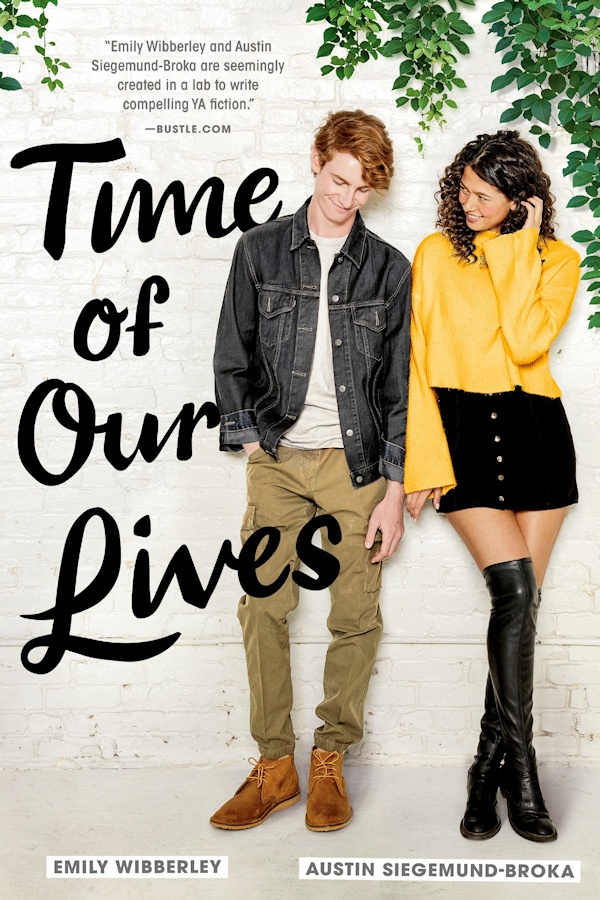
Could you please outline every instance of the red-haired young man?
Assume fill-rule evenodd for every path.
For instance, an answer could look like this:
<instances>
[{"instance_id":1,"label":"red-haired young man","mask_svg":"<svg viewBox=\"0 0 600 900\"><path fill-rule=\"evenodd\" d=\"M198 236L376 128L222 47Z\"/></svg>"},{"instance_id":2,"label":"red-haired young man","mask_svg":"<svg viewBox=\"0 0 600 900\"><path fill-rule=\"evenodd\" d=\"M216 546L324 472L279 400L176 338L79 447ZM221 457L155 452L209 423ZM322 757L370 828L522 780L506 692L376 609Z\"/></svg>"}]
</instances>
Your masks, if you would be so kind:
<instances>
[{"instance_id":1,"label":"red-haired young man","mask_svg":"<svg viewBox=\"0 0 600 900\"><path fill-rule=\"evenodd\" d=\"M382 122L361 111L334 112L317 132L311 153L314 193L296 213L253 228L241 237L235 252L220 319L215 354L217 404L221 414L221 450L246 450L248 505L241 530L244 542L256 529L275 525L282 538L276 553L259 569L262 583L273 583L287 563L298 568L296 542L301 528L318 513L334 515L343 537L335 548L323 532L323 548L338 558L341 570L330 588L331 604L327 625L331 634L323 677L324 697L315 711L322 723L315 731L308 787L306 827L317 832L345 827L353 816L342 773L343 752L362 737L364 702L382 628L379 598L382 560L393 555L403 534L402 502L410 322L410 265L400 252L366 229L359 212L373 192L387 189L393 173L393 148ZM292 694L287 616L298 604L298 585L290 578L269 597L243 596L239 608L249 675L251 732L259 747L260 759L237 793L210 819L215 827L242 830L260 824L272 813L296 803L301 795L293 757L295 738L291 720Z\"/></svg>"}]
</instances>

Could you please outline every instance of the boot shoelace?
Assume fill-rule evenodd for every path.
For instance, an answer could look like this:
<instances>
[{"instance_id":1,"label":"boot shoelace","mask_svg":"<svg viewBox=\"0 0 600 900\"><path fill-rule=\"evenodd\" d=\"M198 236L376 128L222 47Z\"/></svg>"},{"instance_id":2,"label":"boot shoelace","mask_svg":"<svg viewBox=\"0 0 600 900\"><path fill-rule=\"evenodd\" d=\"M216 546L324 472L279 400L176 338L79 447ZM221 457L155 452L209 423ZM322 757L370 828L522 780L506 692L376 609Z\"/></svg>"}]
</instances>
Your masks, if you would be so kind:
<instances>
[{"instance_id":1,"label":"boot shoelace","mask_svg":"<svg viewBox=\"0 0 600 900\"><path fill-rule=\"evenodd\" d=\"M251 763L254 767L251 773L248 777L248 780L257 780L259 789L261 788L264 781L268 779L270 769L274 768L274 764L267 766L261 760L257 760L253 758L248 758L248 762Z\"/></svg>"},{"instance_id":2,"label":"boot shoelace","mask_svg":"<svg viewBox=\"0 0 600 900\"><path fill-rule=\"evenodd\" d=\"M340 779L334 770L333 765L336 761L339 755L336 751L328 752L330 753L316 751L314 755L318 762L315 768L314 777L319 779L332 778L339 784Z\"/></svg>"}]
</instances>

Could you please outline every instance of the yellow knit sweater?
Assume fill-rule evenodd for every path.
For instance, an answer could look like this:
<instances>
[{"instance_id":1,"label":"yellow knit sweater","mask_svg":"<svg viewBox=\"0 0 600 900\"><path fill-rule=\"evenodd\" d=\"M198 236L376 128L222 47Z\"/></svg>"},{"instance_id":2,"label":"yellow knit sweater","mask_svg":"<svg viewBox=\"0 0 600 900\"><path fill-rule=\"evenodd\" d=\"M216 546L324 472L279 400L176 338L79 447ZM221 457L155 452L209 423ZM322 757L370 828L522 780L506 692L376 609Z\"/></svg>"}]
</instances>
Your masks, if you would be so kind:
<instances>
[{"instance_id":1,"label":"yellow knit sweater","mask_svg":"<svg viewBox=\"0 0 600 900\"><path fill-rule=\"evenodd\" d=\"M475 235L477 262L465 265L456 258L448 238L436 232L421 242L414 259L411 334L411 350L405 476L405 491L410 492L442 486L445 492L456 485L455 478L434 388L454 388L477 393L493 393L513 390L518 384L524 391L550 397L560 397L560 390L549 370L549 348L569 316L579 281L579 254L560 240L542 241L538 252L539 230L528 228L507 236L488 231Z\"/></svg>"}]
</instances>

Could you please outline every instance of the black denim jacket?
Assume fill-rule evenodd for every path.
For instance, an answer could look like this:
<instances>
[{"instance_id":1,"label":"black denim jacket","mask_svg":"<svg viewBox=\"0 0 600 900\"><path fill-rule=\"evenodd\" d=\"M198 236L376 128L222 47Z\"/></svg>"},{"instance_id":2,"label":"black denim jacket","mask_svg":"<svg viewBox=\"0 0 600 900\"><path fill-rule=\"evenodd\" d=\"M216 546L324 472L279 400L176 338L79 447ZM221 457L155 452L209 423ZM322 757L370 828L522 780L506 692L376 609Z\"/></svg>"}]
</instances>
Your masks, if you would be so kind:
<instances>
[{"instance_id":1,"label":"black denim jacket","mask_svg":"<svg viewBox=\"0 0 600 900\"><path fill-rule=\"evenodd\" d=\"M319 302L320 256L308 230L307 202L292 216L286 216L251 229L242 236L236 248L221 310L214 358L217 404L221 413L220 444L221 450L240 450L242 443L257 441L276 459L278 440L297 419L303 408L314 351ZM410 264L400 252L366 229L358 211L352 228L328 275L329 313L335 382L344 447L353 485L357 488L375 481L380 475L402 482L404 473L410 318Z\"/></svg>"}]
</instances>

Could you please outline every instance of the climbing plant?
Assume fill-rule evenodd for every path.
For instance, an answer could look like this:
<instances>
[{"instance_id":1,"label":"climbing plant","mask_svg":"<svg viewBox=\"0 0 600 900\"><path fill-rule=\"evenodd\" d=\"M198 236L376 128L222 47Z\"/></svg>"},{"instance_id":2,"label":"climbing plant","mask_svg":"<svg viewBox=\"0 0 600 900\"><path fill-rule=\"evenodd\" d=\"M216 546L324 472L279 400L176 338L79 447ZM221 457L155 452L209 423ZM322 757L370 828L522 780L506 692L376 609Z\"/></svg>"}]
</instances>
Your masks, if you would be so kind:
<instances>
[{"instance_id":1,"label":"climbing plant","mask_svg":"<svg viewBox=\"0 0 600 900\"><path fill-rule=\"evenodd\" d=\"M515 83L525 94L514 101L501 115L500 122L508 122L521 118L533 123L529 129L543 147L549 147L553 133L562 125L576 148L568 154L563 174L572 176L573 186L584 190L569 200L567 206L571 208L589 207L594 218L600 218L600 74L598 44L600 37L600 19L597 14L600 4L597 0L504 0L494 4L482 19L499 38L495 51L503 54L502 62L511 66L507 72L493 79L491 90L497 91ZM585 271L582 277L592 295L591 304L600 304L600 225L593 230L581 230L572 235L574 240L585 245L587 252L582 264ZM600 327L600 310L589 316L589 327Z\"/></svg>"},{"instance_id":2,"label":"climbing plant","mask_svg":"<svg viewBox=\"0 0 600 900\"><path fill-rule=\"evenodd\" d=\"M0 0L0 28L7 32L15 32L10 36L16 40L16 46L13 42L0 37L0 55L19 55L19 39L30 38L33 32L41 43L35 45L35 50L42 56L47 74L41 80L41 84L46 84L50 91L64 87L63 82L58 78L59 68L71 68L67 63L54 56L48 48L56 46L53 41L47 41L46 32L48 21L45 10L50 3L57 5L59 0ZM23 87L16 78L5 76L0 71L0 90L18 90ZM23 13L21 8L27 3L31 3L30 11L39 10L37 17Z\"/></svg>"},{"instance_id":3,"label":"climbing plant","mask_svg":"<svg viewBox=\"0 0 600 900\"><path fill-rule=\"evenodd\" d=\"M600 219L600 29L600 0L499 0L484 12L482 20L499 39L495 48L509 70L493 79L492 92L514 85L521 93L501 115L502 124L524 118L544 149L549 147L555 130L562 126L570 136L572 146L563 174L572 176L573 187L583 189L566 204L571 208L588 208L595 219ZM334 72L340 80L351 78L357 66L381 55L402 57L393 90L401 92L395 103L400 107L408 103L423 115L419 123L422 133L430 130L430 122L445 123L445 107L456 107L451 91L466 86L454 69L459 57L470 51L463 37L474 32L458 11L460 4L474 6L476 0L324 0L308 9L307 22L324 21L327 25L317 57L330 59L321 69L323 76ZM586 247L583 280L587 282L592 304L600 305L600 223L597 228L577 231L572 238ZM600 327L600 310L589 316L589 327ZM396 32L391 39L383 41L383 30ZM419 150L423 151L423 134L415 139Z\"/></svg>"},{"instance_id":4,"label":"climbing plant","mask_svg":"<svg viewBox=\"0 0 600 900\"><path fill-rule=\"evenodd\" d=\"M445 107L456 108L457 104L450 95L454 89L466 87L464 80L457 76L455 67L459 56L469 54L469 47L462 38L473 33L473 29L461 16L459 5L474 6L476 0L405 0L399 3L388 0L325 0L310 7L307 14L307 22L323 22L327 24L317 57L330 59L321 69L323 76L333 72L341 80L351 78L358 64L380 57L400 56L398 75L392 86L392 90L401 92L395 103L399 107L409 103L414 110L422 114L418 125L423 133L429 131L432 123L445 124ZM420 152L423 148L423 137L418 135L415 139ZM393 33L387 41L383 37L383 29Z\"/></svg>"}]
</instances>

